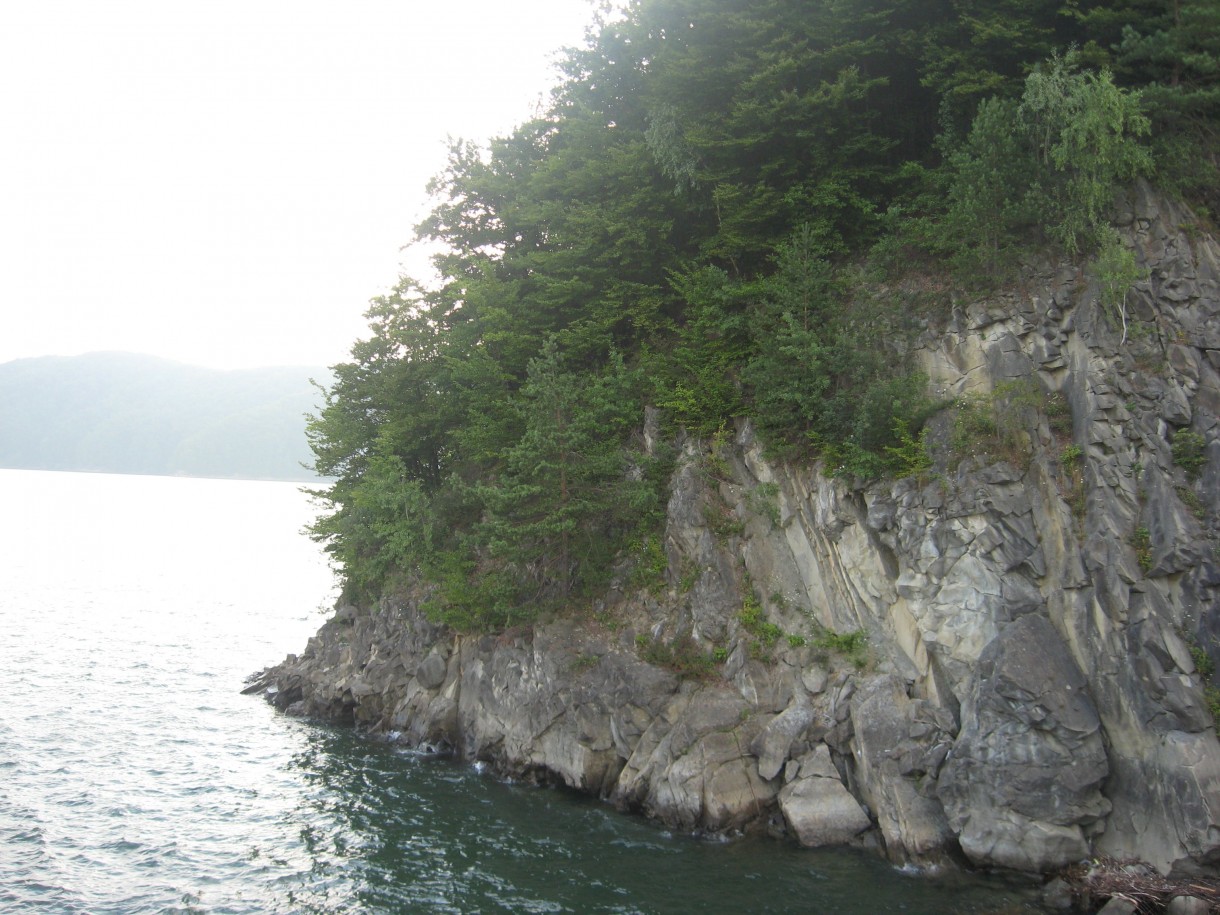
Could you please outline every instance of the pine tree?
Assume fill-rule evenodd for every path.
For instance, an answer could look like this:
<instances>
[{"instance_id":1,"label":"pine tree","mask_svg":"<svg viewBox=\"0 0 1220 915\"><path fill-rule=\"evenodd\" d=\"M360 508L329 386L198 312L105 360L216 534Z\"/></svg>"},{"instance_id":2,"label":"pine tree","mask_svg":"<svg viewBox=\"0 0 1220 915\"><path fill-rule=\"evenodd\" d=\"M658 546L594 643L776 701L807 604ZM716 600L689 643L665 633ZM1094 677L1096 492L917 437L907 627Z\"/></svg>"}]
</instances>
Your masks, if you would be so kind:
<instances>
[{"instance_id":1,"label":"pine tree","mask_svg":"<svg viewBox=\"0 0 1220 915\"><path fill-rule=\"evenodd\" d=\"M532 618L540 611L585 592L605 574L627 531L634 529L655 505L656 491L640 474L630 474L631 463L644 460L627 449L626 440L639 415L637 380L616 353L595 377L569 371L554 341L549 341L530 365L516 408L522 434L506 454L503 469L483 490L487 513L476 532L489 560L480 573L499 579L500 612L507 622Z\"/></svg>"}]
</instances>

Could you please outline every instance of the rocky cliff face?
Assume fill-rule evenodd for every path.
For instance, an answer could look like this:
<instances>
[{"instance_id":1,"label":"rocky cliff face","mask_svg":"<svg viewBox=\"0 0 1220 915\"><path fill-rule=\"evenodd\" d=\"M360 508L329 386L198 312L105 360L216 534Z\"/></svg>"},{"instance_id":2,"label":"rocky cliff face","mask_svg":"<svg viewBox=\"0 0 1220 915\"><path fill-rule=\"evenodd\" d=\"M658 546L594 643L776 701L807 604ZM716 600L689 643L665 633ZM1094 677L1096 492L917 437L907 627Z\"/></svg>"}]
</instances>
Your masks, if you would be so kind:
<instances>
[{"instance_id":1,"label":"rocky cliff face","mask_svg":"<svg viewBox=\"0 0 1220 915\"><path fill-rule=\"evenodd\" d=\"M1220 247L1190 232L1190 215L1143 191L1134 195L1122 225L1149 274L1127 301L1134 331L1126 341L1098 302L1098 284L1076 269L1028 271L1019 290L953 309L949 326L929 328L916 352L939 395L967 399L929 423L929 441L937 464L918 475L865 487L768 460L745 423L730 443L686 443L673 481L666 535L667 581L652 593L620 581L588 615L497 636L460 637L426 622L410 599L386 599L376 608L341 607L301 654L264 673L256 686L288 712L350 722L407 743L448 749L517 776L559 780L687 830L773 829L809 845L875 841L896 861L930 862L961 855L979 865L1045 872L1093 854L1141 858L1164 872L1196 873L1220 864L1220 750L1205 688L1220 640Z\"/></svg>"}]
</instances>

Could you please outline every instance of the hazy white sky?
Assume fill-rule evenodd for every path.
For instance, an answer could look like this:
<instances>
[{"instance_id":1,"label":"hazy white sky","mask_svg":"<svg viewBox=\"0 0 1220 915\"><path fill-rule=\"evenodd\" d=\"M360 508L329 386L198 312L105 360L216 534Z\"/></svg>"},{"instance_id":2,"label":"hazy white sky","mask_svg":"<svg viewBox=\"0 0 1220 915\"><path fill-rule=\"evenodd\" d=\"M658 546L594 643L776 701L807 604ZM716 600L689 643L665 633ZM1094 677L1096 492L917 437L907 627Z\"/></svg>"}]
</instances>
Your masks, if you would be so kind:
<instances>
[{"instance_id":1,"label":"hazy white sky","mask_svg":"<svg viewBox=\"0 0 1220 915\"><path fill-rule=\"evenodd\" d=\"M593 8L584 0L96 0L7 0L0 9L0 360L121 348L221 368L282 364L334 364L364 331L367 300L394 285L414 225L426 210L425 183L444 163L447 135L486 139L522 121L554 78L554 50L581 42Z\"/></svg>"}]
</instances>

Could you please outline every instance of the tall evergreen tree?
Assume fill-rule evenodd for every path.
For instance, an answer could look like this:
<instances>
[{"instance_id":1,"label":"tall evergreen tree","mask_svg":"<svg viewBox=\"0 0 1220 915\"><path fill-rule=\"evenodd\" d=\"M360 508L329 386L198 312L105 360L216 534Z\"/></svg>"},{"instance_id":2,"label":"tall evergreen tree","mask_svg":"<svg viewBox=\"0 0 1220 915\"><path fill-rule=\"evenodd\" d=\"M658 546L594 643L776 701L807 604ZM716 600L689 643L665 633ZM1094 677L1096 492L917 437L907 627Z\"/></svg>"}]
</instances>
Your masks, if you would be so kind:
<instances>
[{"instance_id":1,"label":"tall evergreen tree","mask_svg":"<svg viewBox=\"0 0 1220 915\"><path fill-rule=\"evenodd\" d=\"M639 419L638 381L615 353L603 370L594 375L567 370L556 344L550 340L529 366L528 378L515 405L521 429L520 439L506 452L503 468L482 487L487 513L476 529L489 561L479 572L499 580L498 594L505 622L532 617L540 607L554 606L586 591L604 575L627 534L655 509L657 496L643 475L628 473L632 465L646 460L626 447L626 440Z\"/></svg>"}]
</instances>

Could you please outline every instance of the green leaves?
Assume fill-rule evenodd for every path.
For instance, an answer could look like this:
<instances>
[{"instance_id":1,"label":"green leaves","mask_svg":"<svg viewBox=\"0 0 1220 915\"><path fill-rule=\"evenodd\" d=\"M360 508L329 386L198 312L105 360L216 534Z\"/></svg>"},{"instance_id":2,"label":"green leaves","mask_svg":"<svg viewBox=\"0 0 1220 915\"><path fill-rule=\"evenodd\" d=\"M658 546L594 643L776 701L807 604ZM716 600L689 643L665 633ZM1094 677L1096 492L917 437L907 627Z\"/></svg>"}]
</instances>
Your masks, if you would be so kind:
<instances>
[{"instance_id":1,"label":"green leaves","mask_svg":"<svg viewBox=\"0 0 1220 915\"><path fill-rule=\"evenodd\" d=\"M615 352L596 375L574 371L568 366L552 340L530 364L527 379L512 407L521 435L505 453L501 470L476 488L486 513L473 528L467 544L480 559L476 577L494 584L494 604L486 610L506 622L528 620L543 611L561 605L602 582L628 534L654 517L660 500L655 480L631 468L641 468L648 460L625 444L640 415L638 378ZM474 585L468 581L458 591Z\"/></svg>"},{"instance_id":2,"label":"green leaves","mask_svg":"<svg viewBox=\"0 0 1220 915\"><path fill-rule=\"evenodd\" d=\"M666 352L646 359L652 374L654 403L665 410L674 423L700 435L710 434L744 410L737 375L751 348L750 330L744 304L743 285L718 267L705 266L673 271L670 278L672 287L682 303L685 320L678 330L675 345Z\"/></svg>"},{"instance_id":3,"label":"green leaves","mask_svg":"<svg viewBox=\"0 0 1220 915\"><path fill-rule=\"evenodd\" d=\"M952 153L948 165L953 175L949 188L949 207L942 233L943 243L961 269L992 274L1005 269L1022 232L1035 221L1028 198L1037 170L1016 127L1018 105L1014 102L992 97L982 102L964 146Z\"/></svg>"},{"instance_id":4,"label":"green leaves","mask_svg":"<svg viewBox=\"0 0 1220 915\"><path fill-rule=\"evenodd\" d=\"M1049 237L1071 253L1098 246L1102 227L1107 224L1118 186L1152 170L1150 152L1137 141L1150 132L1149 119L1141 112L1139 95L1116 87L1110 72L1079 71L1071 55L1065 58L1055 57L1029 75L1018 113L1027 141L1031 142L1038 161L1043 167L1042 182L1029 191Z\"/></svg>"},{"instance_id":5,"label":"green leaves","mask_svg":"<svg viewBox=\"0 0 1220 915\"><path fill-rule=\"evenodd\" d=\"M949 207L939 238L963 272L994 276L1007 270L1014 252L1028 243L1030 230L1038 230L1059 248L1073 254L1101 244L1116 194L1121 185L1152 170L1151 154L1140 141L1149 132L1149 120L1141 113L1139 95L1117 87L1109 73L1080 70L1077 56L1053 57L1028 76L1019 102L993 98L982 101L966 141L950 153Z\"/></svg>"},{"instance_id":6,"label":"green leaves","mask_svg":"<svg viewBox=\"0 0 1220 915\"><path fill-rule=\"evenodd\" d=\"M1111 230L1103 234L1098 254L1092 266L1092 270L1099 285L1099 301L1106 313L1120 322L1122 331L1120 344L1125 343L1128 337L1128 326L1127 299L1133 285L1147 277L1148 270L1137 265L1134 251L1124 245L1116 232Z\"/></svg>"},{"instance_id":7,"label":"green leaves","mask_svg":"<svg viewBox=\"0 0 1220 915\"><path fill-rule=\"evenodd\" d=\"M750 413L773 450L793 456L821 453L833 467L865 478L887 471L887 449L898 444L897 419L908 421L923 414L925 380L906 369L885 345L895 326L875 303L856 303L822 256L814 231L803 227L778 251L775 273L759 286L761 298L750 318L756 342L742 374L749 393Z\"/></svg>"}]
</instances>

